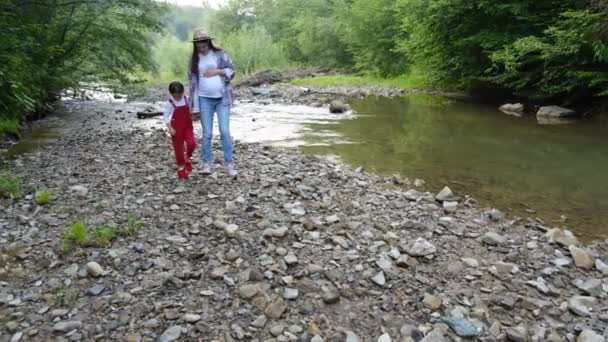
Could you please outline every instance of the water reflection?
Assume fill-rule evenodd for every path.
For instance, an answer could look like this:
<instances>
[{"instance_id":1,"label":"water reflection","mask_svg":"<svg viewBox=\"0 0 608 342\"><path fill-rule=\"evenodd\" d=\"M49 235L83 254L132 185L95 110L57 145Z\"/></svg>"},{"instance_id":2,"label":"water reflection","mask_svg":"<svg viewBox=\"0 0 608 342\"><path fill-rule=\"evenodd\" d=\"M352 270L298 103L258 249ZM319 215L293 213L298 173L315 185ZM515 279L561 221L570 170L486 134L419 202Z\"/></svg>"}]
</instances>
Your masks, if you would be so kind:
<instances>
[{"instance_id":1,"label":"water reflection","mask_svg":"<svg viewBox=\"0 0 608 342\"><path fill-rule=\"evenodd\" d=\"M608 128L605 121L599 119L566 126L542 126L537 124L534 118L518 118L505 115L492 107L454 102L428 96L410 96L400 99L391 99L372 97L353 103L353 107L360 115L353 120L342 121L330 126L310 125L314 129L330 129L343 135L346 140L358 142L358 144L338 144L331 146L302 147L307 152L337 154L348 163L388 174L396 172L411 178L424 178L432 191L448 184L460 194L469 194L522 216L529 216L528 208L537 209L539 216L547 218L554 224L565 225L587 238L608 237L608 228L604 223L608 218L608 182L604 179L608 171L608 142L605 138ZM569 218L565 224L561 221L561 214Z\"/></svg>"}]
</instances>

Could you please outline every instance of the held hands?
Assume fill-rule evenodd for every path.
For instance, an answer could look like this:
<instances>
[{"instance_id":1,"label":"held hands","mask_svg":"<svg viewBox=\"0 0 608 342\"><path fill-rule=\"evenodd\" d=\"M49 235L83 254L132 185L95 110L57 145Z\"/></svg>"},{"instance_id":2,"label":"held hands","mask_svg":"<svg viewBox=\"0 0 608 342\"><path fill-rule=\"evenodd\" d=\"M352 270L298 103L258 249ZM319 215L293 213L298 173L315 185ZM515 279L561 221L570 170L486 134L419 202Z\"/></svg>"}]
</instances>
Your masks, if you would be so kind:
<instances>
[{"instance_id":1,"label":"held hands","mask_svg":"<svg viewBox=\"0 0 608 342\"><path fill-rule=\"evenodd\" d=\"M220 76L224 74L224 71L221 69L214 68L210 68L205 71L203 75L204 77L208 78L216 76Z\"/></svg>"},{"instance_id":2,"label":"held hands","mask_svg":"<svg viewBox=\"0 0 608 342\"><path fill-rule=\"evenodd\" d=\"M175 136L176 132L176 131L173 127L169 125L168 127L168 131L171 136Z\"/></svg>"}]
</instances>

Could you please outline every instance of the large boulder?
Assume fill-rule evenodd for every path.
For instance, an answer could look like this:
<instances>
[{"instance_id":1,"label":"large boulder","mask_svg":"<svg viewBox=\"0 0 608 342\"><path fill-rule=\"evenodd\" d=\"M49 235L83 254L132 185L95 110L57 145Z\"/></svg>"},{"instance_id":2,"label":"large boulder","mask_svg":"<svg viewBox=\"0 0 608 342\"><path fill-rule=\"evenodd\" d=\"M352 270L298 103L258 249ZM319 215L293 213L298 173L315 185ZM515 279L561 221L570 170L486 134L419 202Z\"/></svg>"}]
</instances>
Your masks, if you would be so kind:
<instances>
[{"instance_id":1,"label":"large boulder","mask_svg":"<svg viewBox=\"0 0 608 342\"><path fill-rule=\"evenodd\" d=\"M537 117L552 118L571 118L576 117L577 113L573 110L565 108L558 106L544 106L540 107L537 113Z\"/></svg>"},{"instance_id":2,"label":"large boulder","mask_svg":"<svg viewBox=\"0 0 608 342\"><path fill-rule=\"evenodd\" d=\"M330 108L329 106L330 113L343 113L347 111L348 109L347 105L341 101L335 100L330 103Z\"/></svg>"},{"instance_id":3,"label":"large boulder","mask_svg":"<svg viewBox=\"0 0 608 342\"><path fill-rule=\"evenodd\" d=\"M499 107L499 110L504 113L510 115L521 117L524 115L524 105L520 103L511 104L510 102Z\"/></svg>"}]
</instances>

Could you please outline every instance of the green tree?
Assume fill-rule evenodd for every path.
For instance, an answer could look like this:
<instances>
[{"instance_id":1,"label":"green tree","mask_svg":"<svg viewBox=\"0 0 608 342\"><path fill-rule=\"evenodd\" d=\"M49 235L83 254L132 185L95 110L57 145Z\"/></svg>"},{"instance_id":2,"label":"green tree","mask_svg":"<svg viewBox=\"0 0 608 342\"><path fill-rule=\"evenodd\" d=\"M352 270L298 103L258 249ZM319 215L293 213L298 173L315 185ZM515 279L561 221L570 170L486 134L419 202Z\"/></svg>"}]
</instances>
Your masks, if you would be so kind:
<instances>
[{"instance_id":1,"label":"green tree","mask_svg":"<svg viewBox=\"0 0 608 342\"><path fill-rule=\"evenodd\" d=\"M34 109L40 110L62 90L71 87L77 87L82 81L114 80L127 81L130 74L137 71L152 70L154 66L150 52L151 41L147 32L161 30L160 20L164 7L153 0L40 0L35 2L23 1L1 0L0 5L1 24L0 37L0 71L2 78L0 85L0 107L2 117L18 117Z\"/></svg>"},{"instance_id":2,"label":"green tree","mask_svg":"<svg viewBox=\"0 0 608 342\"><path fill-rule=\"evenodd\" d=\"M598 13L593 13L588 10L563 12L557 19L554 24L548 27L542 34L523 37L491 55L497 66L490 80L507 87L522 95L529 97L543 97L567 96L570 103L592 95L601 96L608 95L608 48L607 41L600 36L602 15Z\"/></svg>"},{"instance_id":3,"label":"green tree","mask_svg":"<svg viewBox=\"0 0 608 342\"><path fill-rule=\"evenodd\" d=\"M408 64L406 55L397 48L398 38L404 33L401 29L400 20L393 0L354 0L352 1L342 1L337 7L336 19L338 23L338 31L354 57L357 69L364 72L385 76L393 76L401 74L407 71Z\"/></svg>"}]
</instances>

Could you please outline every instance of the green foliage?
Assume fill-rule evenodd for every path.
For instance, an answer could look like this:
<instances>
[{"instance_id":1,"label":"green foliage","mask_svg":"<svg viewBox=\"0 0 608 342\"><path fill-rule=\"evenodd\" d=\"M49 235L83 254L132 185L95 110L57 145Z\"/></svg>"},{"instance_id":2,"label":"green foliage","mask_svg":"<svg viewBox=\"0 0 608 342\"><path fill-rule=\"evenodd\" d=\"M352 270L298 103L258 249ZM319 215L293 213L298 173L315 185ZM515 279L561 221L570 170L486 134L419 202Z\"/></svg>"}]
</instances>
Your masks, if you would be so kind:
<instances>
[{"instance_id":1,"label":"green foliage","mask_svg":"<svg viewBox=\"0 0 608 342\"><path fill-rule=\"evenodd\" d=\"M21 187L19 178L12 172L8 170L0 170L0 197L13 198L19 198L21 195Z\"/></svg>"},{"instance_id":2,"label":"green foliage","mask_svg":"<svg viewBox=\"0 0 608 342\"><path fill-rule=\"evenodd\" d=\"M149 53L150 37L149 32L161 30L161 16L164 7L155 1L147 0L42 0L33 2L27 1L0 0L0 67L0 118L20 118L26 113L36 110L41 110L64 89L77 87L82 81L117 80L125 83L133 72L153 70L154 64Z\"/></svg>"},{"instance_id":3,"label":"green foliage","mask_svg":"<svg viewBox=\"0 0 608 342\"><path fill-rule=\"evenodd\" d=\"M602 15L586 11L567 11L560 16L555 25L549 27L540 35L523 37L493 54L492 59L496 64L495 76L488 78L492 81L505 85L523 95L530 97L540 97L564 95L580 91L589 92L594 95L608 95L608 46L606 42L597 39L597 34L600 30Z\"/></svg>"},{"instance_id":4,"label":"green foliage","mask_svg":"<svg viewBox=\"0 0 608 342\"><path fill-rule=\"evenodd\" d=\"M398 0L396 5L402 19L402 30L408 34L399 37L400 51L429 75L434 84L454 85L459 88L468 90L493 85L505 88L528 97L546 98L569 94L580 91L601 95L605 92L607 79L605 53L606 41L600 38L600 15L585 9L590 6L586 1L570 0L557 2L549 0L532 1L524 0L512 0L498 3L488 0L473 2L466 0L441 0L430 2L423 0Z\"/></svg>"},{"instance_id":5,"label":"green foliage","mask_svg":"<svg viewBox=\"0 0 608 342\"><path fill-rule=\"evenodd\" d=\"M280 65L274 66L280 68L287 57L292 63L334 66L341 66L349 64L351 56L339 38L334 19L334 0L311 0L307 1L293 0L254 0L242 1L230 0L228 4L215 12L211 17L211 30L221 36L227 34L235 34L250 37L253 33L246 28L252 29L262 36L264 41L279 44L275 51L280 49L285 55L279 59ZM246 37L240 38L232 37L232 40L244 40ZM221 42L228 48L229 43Z\"/></svg>"},{"instance_id":6,"label":"green foliage","mask_svg":"<svg viewBox=\"0 0 608 342\"><path fill-rule=\"evenodd\" d=\"M129 214L126 220L121 224L117 226L103 225L92 225L82 221L78 221L74 223L68 228L64 234L62 250L66 254L70 252L77 246L88 246L107 247L115 240L121 237L132 236L138 233L143 225L141 221L133 214Z\"/></svg>"},{"instance_id":7,"label":"green foliage","mask_svg":"<svg viewBox=\"0 0 608 342\"><path fill-rule=\"evenodd\" d=\"M370 76L344 75L335 75L312 77L300 79L296 79L291 82L294 84L304 86L315 86L319 87L338 86L368 86L372 85L399 88L403 89L422 88L428 87L428 82L423 75L411 73L409 74L390 78L386 78Z\"/></svg>"},{"instance_id":8,"label":"green foliage","mask_svg":"<svg viewBox=\"0 0 608 342\"><path fill-rule=\"evenodd\" d=\"M222 45L230 55L237 72L247 75L249 73L264 69L283 69L289 67L290 63L283 50L279 44L273 42L271 37L262 26L255 26L253 27L244 27L237 31L226 34L220 38Z\"/></svg>"},{"instance_id":9,"label":"green foliage","mask_svg":"<svg viewBox=\"0 0 608 342\"><path fill-rule=\"evenodd\" d=\"M36 204L41 205L45 205L51 203L53 198L52 199L52 194L50 190L45 188L38 190L35 195L35 200Z\"/></svg>"},{"instance_id":10,"label":"green foliage","mask_svg":"<svg viewBox=\"0 0 608 342\"><path fill-rule=\"evenodd\" d=\"M0 119L0 135L7 134L18 135L19 133L19 123L17 119L13 118L7 118L5 119Z\"/></svg>"},{"instance_id":11,"label":"green foliage","mask_svg":"<svg viewBox=\"0 0 608 342\"><path fill-rule=\"evenodd\" d=\"M349 50L353 53L357 69L365 73L383 76L394 76L406 73L408 66L407 55L398 51L397 46L400 37L406 34L401 30L400 19L393 0L353 0L349 7L345 1L337 12L338 29Z\"/></svg>"},{"instance_id":12,"label":"green foliage","mask_svg":"<svg viewBox=\"0 0 608 342\"><path fill-rule=\"evenodd\" d=\"M120 235L130 236L133 235L137 234L142 227L143 227L143 223L133 214L129 214L126 221L120 226L118 227L118 231Z\"/></svg>"},{"instance_id":13,"label":"green foliage","mask_svg":"<svg viewBox=\"0 0 608 342\"><path fill-rule=\"evenodd\" d=\"M95 204L95 208L94 208L96 213L102 213L105 209L105 208L104 204L100 201L99 201Z\"/></svg>"},{"instance_id":14,"label":"green foliage","mask_svg":"<svg viewBox=\"0 0 608 342\"><path fill-rule=\"evenodd\" d=\"M157 73L154 74L153 79L156 83L167 83L176 80L185 80L187 76L187 67L192 51L192 43L181 41L176 37L172 36L163 36L157 41L153 50L153 55L155 62L158 66Z\"/></svg>"},{"instance_id":15,"label":"green foliage","mask_svg":"<svg viewBox=\"0 0 608 342\"><path fill-rule=\"evenodd\" d=\"M64 234L62 249L64 253L69 253L73 249L75 245L84 245L88 240L88 235L87 237L88 229L87 224L81 221L77 221L70 225Z\"/></svg>"},{"instance_id":16,"label":"green foliage","mask_svg":"<svg viewBox=\"0 0 608 342\"><path fill-rule=\"evenodd\" d=\"M113 240L117 233L115 228L108 226L97 226L91 228L94 239L97 245L104 247L109 245L112 240Z\"/></svg>"}]
</instances>

